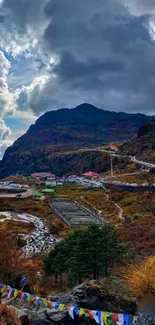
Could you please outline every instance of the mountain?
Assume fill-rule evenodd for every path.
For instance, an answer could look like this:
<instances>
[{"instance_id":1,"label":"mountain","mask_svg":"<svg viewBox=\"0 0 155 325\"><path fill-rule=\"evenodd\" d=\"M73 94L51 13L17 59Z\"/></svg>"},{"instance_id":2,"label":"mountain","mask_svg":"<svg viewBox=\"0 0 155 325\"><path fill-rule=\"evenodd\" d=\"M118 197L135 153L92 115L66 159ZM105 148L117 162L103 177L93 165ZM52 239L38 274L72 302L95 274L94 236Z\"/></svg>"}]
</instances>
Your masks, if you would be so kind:
<instances>
[{"instance_id":1,"label":"mountain","mask_svg":"<svg viewBox=\"0 0 155 325\"><path fill-rule=\"evenodd\" d=\"M155 119L153 119L141 127L140 128L138 132L138 134L136 138L123 145L120 149L121 153L124 154L131 155L135 155L136 157L145 161L151 162L155 164Z\"/></svg>"},{"instance_id":2,"label":"mountain","mask_svg":"<svg viewBox=\"0 0 155 325\"><path fill-rule=\"evenodd\" d=\"M87 104L82 104L72 109L60 109L56 111L47 112L36 121L34 125L31 125L27 132L14 142L14 144L6 150L2 161L0 165L0 176L2 177L17 173L22 173L22 174L34 172L36 170L50 170L52 167L50 163L54 153L63 152L70 150L74 150L78 148L100 146L107 142L125 141L136 135L138 128L151 119L150 117L142 114L127 114L122 112L118 113L104 110L86 103Z\"/></svg>"}]
</instances>

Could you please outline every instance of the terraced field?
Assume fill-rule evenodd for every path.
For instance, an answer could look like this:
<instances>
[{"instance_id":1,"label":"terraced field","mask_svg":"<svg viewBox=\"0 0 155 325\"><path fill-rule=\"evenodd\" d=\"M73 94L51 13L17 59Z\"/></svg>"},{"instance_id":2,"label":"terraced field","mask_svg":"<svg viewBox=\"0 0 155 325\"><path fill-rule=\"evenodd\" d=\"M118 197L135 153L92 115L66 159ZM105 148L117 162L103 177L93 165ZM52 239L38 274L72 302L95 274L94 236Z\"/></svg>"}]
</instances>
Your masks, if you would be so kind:
<instances>
[{"instance_id":1,"label":"terraced field","mask_svg":"<svg viewBox=\"0 0 155 325\"><path fill-rule=\"evenodd\" d=\"M51 199L50 204L51 208L55 211L57 215L61 217L70 227L77 227L85 225L87 225L90 223L101 224L106 223L106 221L103 217L99 217L98 215L94 213L90 210L74 201L72 199L66 198L56 198L52 200Z\"/></svg>"}]
</instances>

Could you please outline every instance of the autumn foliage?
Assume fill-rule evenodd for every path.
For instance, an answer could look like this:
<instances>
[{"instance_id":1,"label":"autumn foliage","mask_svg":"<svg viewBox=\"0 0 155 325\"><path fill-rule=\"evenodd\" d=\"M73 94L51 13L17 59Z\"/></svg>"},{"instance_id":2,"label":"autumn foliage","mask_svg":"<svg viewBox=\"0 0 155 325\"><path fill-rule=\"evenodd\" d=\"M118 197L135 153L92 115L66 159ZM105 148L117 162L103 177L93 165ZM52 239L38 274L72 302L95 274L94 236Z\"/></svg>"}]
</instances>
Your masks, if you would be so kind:
<instances>
[{"instance_id":1,"label":"autumn foliage","mask_svg":"<svg viewBox=\"0 0 155 325\"><path fill-rule=\"evenodd\" d=\"M16 248L16 239L12 232L10 231L4 231L0 230L0 276L0 280L1 282L5 281L12 280L17 273L19 268L19 259L21 254L20 253Z\"/></svg>"},{"instance_id":2,"label":"autumn foliage","mask_svg":"<svg viewBox=\"0 0 155 325\"><path fill-rule=\"evenodd\" d=\"M17 317L13 309L8 307L4 305L0 305L0 324L3 325L21 325L21 323L19 319Z\"/></svg>"},{"instance_id":3,"label":"autumn foliage","mask_svg":"<svg viewBox=\"0 0 155 325\"><path fill-rule=\"evenodd\" d=\"M29 284L32 285L36 284L39 278L39 277L43 270L43 265L42 261L37 259L28 258L21 260L21 261L19 269L20 274L22 274L27 277L28 277L29 281Z\"/></svg>"},{"instance_id":4,"label":"autumn foliage","mask_svg":"<svg viewBox=\"0 0 155 325\"><path fill-rule=\"evenodd\" d=\"M144 261L139 264L134 266L130 266L123 268L122 267L120 271L119 269L119 275L120 275L125 279L127 286L130 290L135 296L142 296L146 293L155 290L155 257L151 257Z\"/></svg>"},{"instance_id":5,"label":"autumn foliage","mask_svg":"<svg viewBox=\"0 0 155 325\"><path fill-rule=\"evenodd\" d=\"M30 258L22 256L22 253L17 248L16 238L14 234L10 231L3 231L3 233L0 229L0 282L8 284L13 283L16 279L17 278L24 277L22 276L28 277L29 281L30 284L33 285L37 282L40 275L42 271L43 267L42 261L34 257L35 258Z\"/></svg>"}]
</instances>

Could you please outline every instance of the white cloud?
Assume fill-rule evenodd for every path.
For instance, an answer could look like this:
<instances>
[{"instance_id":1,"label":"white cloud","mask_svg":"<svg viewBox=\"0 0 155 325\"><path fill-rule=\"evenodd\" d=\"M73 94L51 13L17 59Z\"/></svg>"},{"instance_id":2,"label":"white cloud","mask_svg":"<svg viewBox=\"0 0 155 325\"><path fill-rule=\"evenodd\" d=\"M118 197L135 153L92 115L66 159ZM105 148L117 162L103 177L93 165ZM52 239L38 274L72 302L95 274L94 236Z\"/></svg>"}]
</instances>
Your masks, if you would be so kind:
<instances>
[{"instance_id":1,"label":"white cloud","mask_svg":"<svg viewBox=\"0 0 155 325\"><path fill-rule=\"evenodd\" d=\"M40 97L44 91L44 88L46 84L50 77L49 75L42 75L44 76L36 77L29 86L24 86L16 91L17 100L17 104L20 108L20 109L24 111L24 109L28 110L32 112L32 108L33 110L33 112L38 114L40 113L39 109L35 111L34 107L36 107L40 102L41 98ZM42 106L42 112L45 110L43 109L47 110L43 107Z\"/></svg>"},{"instance_id":2,"label":"white cloud","mask_svg":"<svg viewBox=\"0 0 155 325\"><path fill-rule=\"evenodd\" d=\"M12 144L12 141L8 138L11 136L11 132L10 128L5 125L4 121L0 118L0 159L2 159L2 157L7 147Z\"/></svg>"},{"instance_id":3,"label":"white cloud","mask_svg":"<svg viewBox=\"0 0 155 325\"><path fill-rule=\"evenodd\" d=\"M4 120L3 121L0 117L0 140L7 140L7 138L11 135L11 131L9 127L6 126Z\"/></svg>"},{"instance_id":4,"label":"white cloud","mask_svg":"<svg viewBox=\"0 0 155 325\"><path fill-rule=\"evenodd\" d=\"M0 113L2 117L5 114L11 114L15 111L16 105L15 100L16 102L16 99L14 95L14 93L10 92L8 87L7 80L9 71L11 67L11 64L5 56L3 52L1 50L0 53Z\"/></svg>"},{"instance_id":5,"label":"white cloud","mask_svg":"<svg viewBox=\"0 0 155 325\"><path fill-rule=\"evenodd\" d=\"M19 55L24 54L29 57L36 52L39 47L41 40L43 34L49 20L45 17L44 9L48 0L13 0L4 0L1 6L1 17L2 21L0 31L0 46L10 53L15 57Z\"/></svg>"}]
</instances>

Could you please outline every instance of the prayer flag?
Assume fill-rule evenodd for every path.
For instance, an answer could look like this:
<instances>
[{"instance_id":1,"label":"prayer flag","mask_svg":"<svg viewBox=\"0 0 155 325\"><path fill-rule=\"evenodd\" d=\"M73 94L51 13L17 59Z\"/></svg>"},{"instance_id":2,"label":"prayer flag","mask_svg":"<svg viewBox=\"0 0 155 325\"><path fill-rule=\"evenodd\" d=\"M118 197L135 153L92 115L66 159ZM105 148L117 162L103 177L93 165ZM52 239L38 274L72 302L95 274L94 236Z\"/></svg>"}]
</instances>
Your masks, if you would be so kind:
<instances>
[{"instance_id":1,"label":"prayer flag","mask_svg":"<svg viewBox=\"0 0 155 325\"><path fill-rule=\"evenodd\" d=\"M106 320L108 325L113 325L112 314L111 312L107 312L107 320Z\"/></svg>"},{"instance_id":2,"label":"prayer flag","mask_svg":"<svg viewBox=\"0 0 155 325\"><path fill-rule=\"evenodd\" d=\"M68 312L72 319L74 319L74 312L75 306L68 306Z\"/></svg>"},{"instance_id":3,"label":"prayer flag","mask_svg":"<svg viewBox=\"0 0 155 325\"><path fill-rule=\"evenodd\" d=\"M117 325L124 325L124 318L123 314L118 314L118 318Z\"/></svg>"},{"instance_id":4,"label":"prayer flag","mask_svg":"<svg viewBox=\"0 0 155 325\"><path fill-rule=\"evenodd\" d=\"M80 308L79 311L79 316L85 315L85 309L84 308Z\"/></svg>"},{"instance_id":5,"label":"prayer flag","mask_svg":"<svg viewBox=\"0 0 155 325\"><path fill-rule=\"evenodd\" d=\"M49 303L49 308L52 309L53 309L53 304L51 300Z\"/></svg>"},{"instance_id":6,"label":"prayer flag","mask_svg":"<svg viewBox=\"0 0 155 325\"><path fill-rule=\"evenodd\" d=\"M112 321L113 319L116 323L118 320L118 313L112 313Z\"/></svg>"},{"instance_id":7,"label":"prayer flag","mask_svg":"<svg viewBox=\"0 0 155 325\"><path fill-rule=\"evenodd\" d=\"M107 325L108 325L107 320L107 313L105 312L103 312L103 316L104 324Z\"/></svg>"},{"instance_id":8,"label":"prayer flag","mask_svg":"<svg viewBox=\"0 0 155 325\"><path fill-rule=\"evenodd\" d=\"M54 309L57 310L59 308L60 304L61 303L56 302L54 305Z\"/></svg>"},{"instance_id":9,"label":"prayer flag","mask_svg":"<svg viewBox=\"0 0 155 325\"><path fill-rule=\"evenodd\" d=\"M65 305L64 304L60 304L58 309L60 310L58 311L63 311L65 309Z\"/></svg>"},{"instance_id":10,"label":"prayer flag","mask_svg":"<svg viewBox=\"0 0 155 325\"><path fill-rule=\"evenodd\" d=\"M131 324L131 320L130 315L126 314L124 314L124 323L122 324L129 325Z\"/></svg>"},{"instance_id":11,"label":"prayer flag","mask_svg":"<svg viewBox=\"0 0 155 325\"><path fill-rule=\"evenodd\" d=\"M91 313L93 315L93 319L97 322L96 323L100 324L99 318L98 315L98 311L92 310Z\"/></svg>"},{"instance_id":12,"label":"prayer flag","mask_svg":"<svg viewBox=\"0 0 155 325\"><path fill-rule=\"evenodd\" d=\"M14 292L14 297L16 298L18 295L19 292L16 288Z\"/></svg>"},{"instance_id":13,"label":"prayer flag","mask_svg":"<svg viewBox=\"0 0 155 325\"><path fill-rule=\"evenodd\" d=\"M27 278L22 278L24 279L20 280L20 286L21 286L27 283Z\"/></svg>"}]
</instances>

